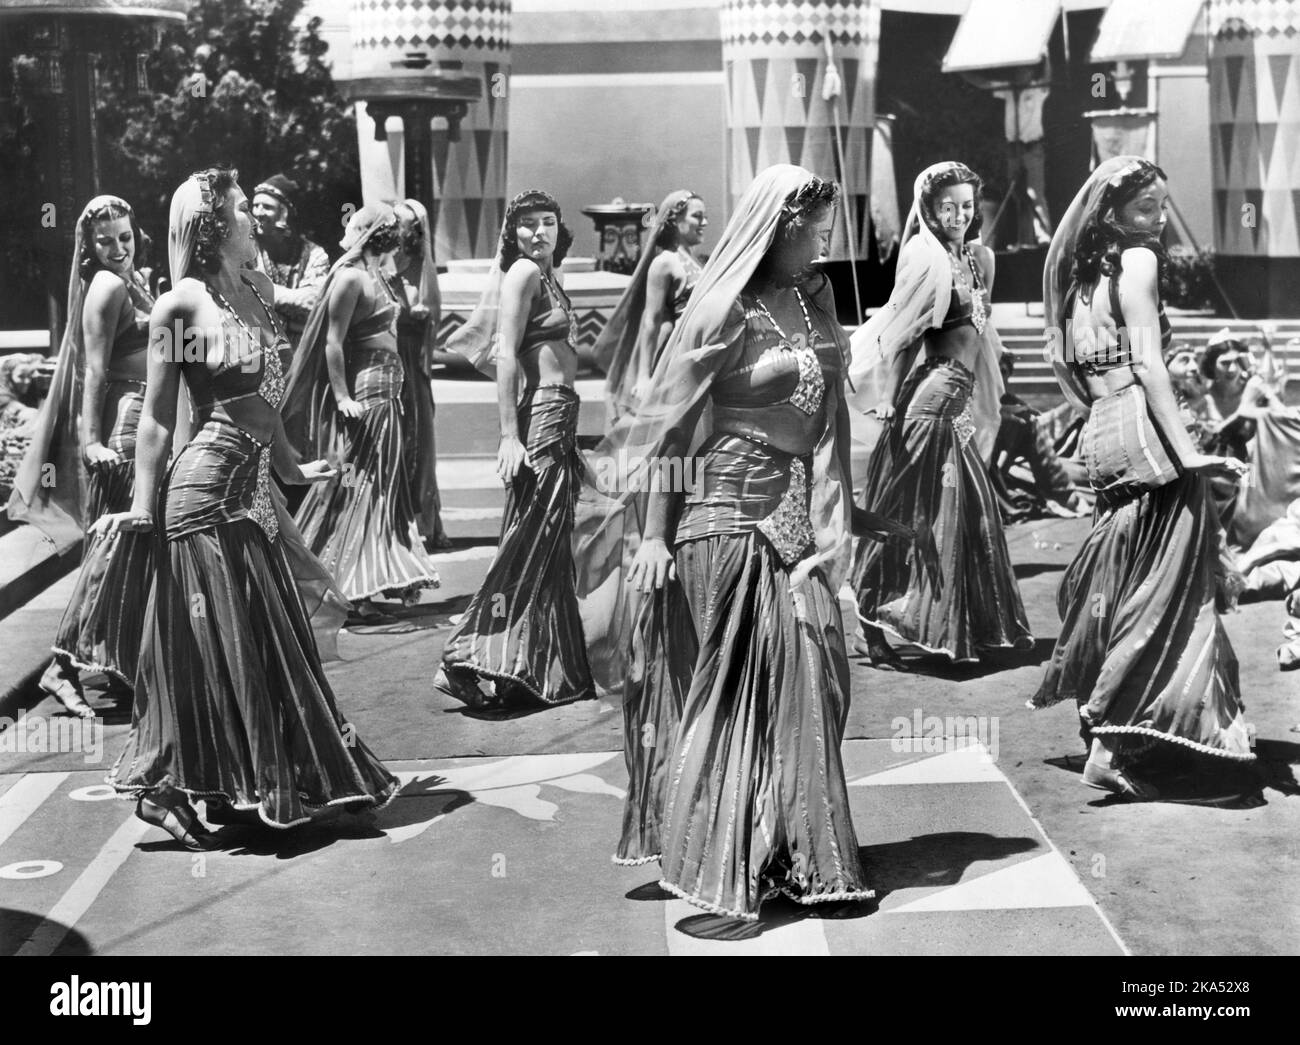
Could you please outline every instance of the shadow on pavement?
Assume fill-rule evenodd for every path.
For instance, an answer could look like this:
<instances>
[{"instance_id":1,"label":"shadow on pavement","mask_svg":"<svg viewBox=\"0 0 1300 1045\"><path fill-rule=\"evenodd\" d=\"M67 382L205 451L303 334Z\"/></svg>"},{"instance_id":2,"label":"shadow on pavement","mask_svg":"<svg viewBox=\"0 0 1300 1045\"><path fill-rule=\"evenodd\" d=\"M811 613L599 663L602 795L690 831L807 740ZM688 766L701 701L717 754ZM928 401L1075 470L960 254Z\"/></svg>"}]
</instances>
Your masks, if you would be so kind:
<instances>
[{"instance_id":1,"label":"shadow on pavement","mask_svg":"<svg viewBox=\"0 0 1300 1045\"><path fill-rule=\"evenodd\" d=\"M945 887L958 884L969 867L974 863L999 861L1015 855L1045 848L1040 839L1026 836L1001 837L979 832L941 832L914 837L905 841L860 847L860 858L867 868L867 879L880 901L898 889Z\"/></svg>"},{"instance_id":2,"label":"shadow on pavement","mask_svg":"<svg viewBox=\"0 0 1300 1045\"><path fill-rule=\"evenodd\" d=\"M986 650L978 663L952 663L945 655L924 653L897 640L890 644L903 659L907 674L960 682L982 678L1027 667L1038 667L1049 660L1055 645L1055 638L1037 638L1032 648L1023 650L1009 649ZM874 670L882 670L871 665L866 655L855 650L853 659Z\"/></svg>"},{"instance_id":3,"label":"shadow on pavement","mask_svg":"<svg viewBox=\"0 0 1300 1045\"><path fill-rule=\"evenodd\" d=\"M1270 789L1286 796L1300 795L1300 786L1293 767L1300 762L1300 743L1262 740L1257 743L1255 763L1241 763L1196 756L1169 744L1161 744L1131 763L1133 773L1159 790L1158 803L1183 804L1234 810L1251 810L1269 804L1263 792ZM1047 758L1044 763L1078 776L1082 774L1086 755ZM1094 799L1087 804L1095 808L1104 808L1134 802L1129 796L1113 794Z\"/></svg>"},{"instance_id":4,"label":"shadow on pavement","mask_svg":"<svg viewBox=\"0 0 1300 1045\"><path fill-rule=\"evenodd\" d=\"M57 933L61 923L47 923L46 919L35 913L0 906L0 957L13 957L42 926L46 925L45 933ZM63 926L64 937L53 953L62 956L88 956L96 953L86 937L71 927Z\"/></svg>"}]
</instances>

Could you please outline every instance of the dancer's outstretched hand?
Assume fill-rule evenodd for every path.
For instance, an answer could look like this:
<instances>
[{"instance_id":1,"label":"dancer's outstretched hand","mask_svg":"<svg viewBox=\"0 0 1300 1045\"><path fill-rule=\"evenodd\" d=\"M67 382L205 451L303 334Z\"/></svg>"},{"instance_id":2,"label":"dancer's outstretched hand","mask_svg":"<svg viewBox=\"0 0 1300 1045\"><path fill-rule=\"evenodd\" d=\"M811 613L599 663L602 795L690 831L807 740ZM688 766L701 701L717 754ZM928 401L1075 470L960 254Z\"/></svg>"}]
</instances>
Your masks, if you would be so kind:
<instances>
[{"instance_id":1,"label":"dancer's outstretched hand","mask_svg":"<svg viewBox=\"0 0 1300 1045\"><path fill-rule=\"evenodd\" d=\"M303 484L326 481L338 475L338 469L334 467L327 460L322 459L301 463L300 468Z\"/></svg>"},{"instance_id":2,"label":"dancer's outstretched hand","mask_svg":"<svg viewBox=\"0 0 1300 1045\"><path fill-rule=\"evenodd\" d=\"M125 511L127 512L112 513L102 516L90 527L89 532L92 536L106 536L109 540L113 539L121 532L150 532L154 526L154 519L150 513L141 511Z\"/></svg>"},{"instance_id":3,"label":"dancer's outstretched hand","mask_svg":"<svg viewBox=\"0 0 1300 1045\"><path fill-rule=\"evenodd\" d=\"M642 541L629 569L627 583L644 592L661 589L668 580L675 580L677 575L674 558L662 538L647 538Z\"/></svg>"},{"instance_id":4,"label":"dancer's outstretched hand","mask_svg":"<svg viewBox=\"0 0 1300 1045\"><path fill-rule=\"evenodd\" d=\"M100 442L87 444L83 451L84 460L91 466L102 464L118 464L122 459L121 455Z\"/></svg>"},{"instance_id":5,"label":"dancer's outstretched hand","mask_svg":"<svg viewBox=\"0 0 1300 1045\"><path fill-rule=\"evenodd\" d=\"M365 415L365 407L354 399L349 398L338 402L338 409L340 414L346 418L351 419L359 419Z\"/></svg>"},{"instance_id":6,"label":"dancer's outstretched hand","mask_svg":"<svg viewBox=\"0 0 1300 1045\"><path fill-rule=\"evenodd\" d=\"M524 446L517 436L507 435L502 437L499 445L497 459L497 474L504 484L509 484L514 480L518 473L521 466L526 465L531 468L532 463Z\"/></svg>"},{"instance_id":7,"label":"dancer's outstretched hand","mask_svg":"<svg viewBox=\"0 0 1300 1045\"><path fill-rule=\"evenodd\" d=\"M1231 457L1220 457L1201 454L1195 454L1183 463L1185 470L1199 473L1210 478L1227 478L1235 481L1240 479L1249 471L1249 466L1241 460Z\"/></svg>"}]
</instances>

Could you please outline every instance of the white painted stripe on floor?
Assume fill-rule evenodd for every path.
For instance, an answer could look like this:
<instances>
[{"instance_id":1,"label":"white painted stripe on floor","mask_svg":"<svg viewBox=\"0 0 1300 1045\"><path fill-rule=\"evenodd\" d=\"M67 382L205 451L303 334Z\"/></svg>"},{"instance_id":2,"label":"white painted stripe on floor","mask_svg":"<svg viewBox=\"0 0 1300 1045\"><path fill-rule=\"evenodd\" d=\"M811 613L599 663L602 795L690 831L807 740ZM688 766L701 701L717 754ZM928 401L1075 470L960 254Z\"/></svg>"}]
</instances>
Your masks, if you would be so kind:
<instances>
[{"instance_id":1,"label":"white painted stripe on floor","mask_svg":"<svg viewBox=\"0 0 1300 1045\"><path fill-rule=\"evenodd\" d=\"M53 954L68 933L92 905L113 875L129 856L138 843L152 828L132 814L114 833L91 862L40 923L24 945L18 951L16 955L41 957Z\"/></svg>"},{"instance_id":2,"label":"white painted stripe on floor","mask_svg":"<svg viewBox=\"0 0 1300 1045\"><path fill-rule=\"evenodd\" d=\"M68 779L69 772L56 773L30 773L23 776L0 796L0 846L40 807L40 805Z\"/></svg>"},{"instance_id":3,"label":"white painted stripe on floor","mask_svg":"<svg viewBox=\"0 0 1300 1045\"><path fill-rule=\"evenodd\" d=\"M887 914L950 911L968 911L1091 906L1091 896L1058 853L1050 852L971 879L888 910Z\"/></svg>"},{"instance_id":4,"label":"white painted stripe on floor","mask_svg":"<svg viewBox=\"0 0 1300 1045\"><path fill-rule=\"evenodd\" d=\"M929 756L922 756L896 767L848 781L848 786L907 785L940 785L947 784L1003 782L1005 777L982 746L976 745ZM918 737L918 746L925 741Z\"/></svg>"},{"instance_id":5,"label":"white painted stripe on floor","mask_svg":"<svg viewBox=\"0 0 1300 1045\"><path fill-rule=\"evenodd\" d=\"M676 930L676 924L683 919L698 916L715 917L683 900L674 898L664 904L667 946L670 956L830 956L830 951L822 920L818 918L805 917L778 927L765 927L762 934L752 939L731 941L698 939Z\"/></svg>"},{"instance_id":6,"label":"white painted stripe on floor","mask_svg":"<svg viewBox=\"0 0 1300 1045\"><path fill-rule=\"evenodd\" d=\"M1044 829L1014 785L1007 779L1007 786L1044 841L1052 850L1069 868L1073 874L1073 869ZM1089 890L1080 883L1087 895L1090 905L1125 956L1132 956L1132 952L1119 935L1116 929Z\"/></svg>"}]
</instances>

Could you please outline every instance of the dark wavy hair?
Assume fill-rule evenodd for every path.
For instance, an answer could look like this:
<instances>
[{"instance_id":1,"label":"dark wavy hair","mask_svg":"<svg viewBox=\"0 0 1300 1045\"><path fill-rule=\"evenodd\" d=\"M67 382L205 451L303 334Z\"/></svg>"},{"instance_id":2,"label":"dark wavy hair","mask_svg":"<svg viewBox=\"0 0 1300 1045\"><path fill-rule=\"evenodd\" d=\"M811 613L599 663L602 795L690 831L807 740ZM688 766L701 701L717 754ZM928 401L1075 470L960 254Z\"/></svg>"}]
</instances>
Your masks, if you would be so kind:
<instances>
[{"instance_id":1,"label":"dark wavy hair","mask_svg":"<svg viewBox=\"0 0 1300 1045\"><path fill-rule=\"evenodd\" d=\"M387 219L381 222L363 246L363 252L378 255L394 250L402 244L403 238L399 220L395 213Z\"/></svg>"},{"instance_id":2,"label":"dark wavy hair","mask_svg":"<svg viewBox=\"0 0 1300 1045\"><path fill-rule=\"evenodd\" d=\"M555 214L558 225L558 230L552 263L557 266L561 264L573 242L572 233L563 222L560 206L554 197L541 190L527 190L511 200L507 207L500 245L502 271L507 271L521 255L519 250L517 236L519 214L534 211L548 211Z\"/></svg>"},{"instance_id":3,"label":"dark wavy hair","mask_svg":"<svg viewBox=\"0 0 1300 1045\"><path fill-rule=\"evenodd\" d=\"M839 187L835 182L814 177L809 182L789 194L783 204L776 231L776 242L780 243L791 237L817 215L835 204L839 197Z\"/></svg>"},{"instance_id":4,"label":"dark wavy hair","mask_svg":"<svg viewBox=\"0 0 1300 1045\"><path fill-rule=\"evenodd\" d=\"M699 199L703 202L703 198L693 193L682 199L669 210L664 225L655 241L655 246L663 250L671 251L677 249L679 242L677 223L685 213L692 200Z\"/></svg>"},{"instance_id":5,"label":"dark wavy hair","mask_svg":"<svg viewBox=\"0 0 1300 1045\"><path fill-rule=\"evenodd\" d=\"M196 177L207 181L213 193L213 213L201 216L191 266L198 265L205 273L214 274L220 269L221 262L220 253L222 244L230 237L231 225L222 212L229 194L238 182L238 170L225 166L217 166L195 172L191 177Z\"/></svg>"},{"instance_id":6,"label":"dark wavy hair","mask_svg":"<svg viewBox=\"0 0 1300 1045\"><path fill-rule=\"evenodd\" d=\"M1200 363L1200 368L1203 375L1207 380L1213 380L1216 375L1216 369L1219 358L1230 351L1249 355L1249 347L1244 341L1234 338L1228 338L1209 345L1206 349Z\"/></svg>"},{"instance_id":7,"label":"dark wavy hair","mask_svg":"<svg viewBox=\"0 0 1300 1045\"><path fill-rule=\"evenodd\" d=\"M107 204L87 214L82 220L82 233L80 254L78 260L78 268L81 279L88 282L102 266L95 252L93 238L93 225L98 222L129 218L135 244L131 267L137 269L141 267L141 257L147 241L139 226L133 210L129 205L123 207L117 204Z\"/></svg>"},{"instance_id":8,"label":"dark wavy hair","mask_svg":"<svg viewBox=\"0 0 1300 1045\"><path fill-rule=\"evenodd\" d=\"M920 211L922 219L940 241L944 242L944 231L935 213L935 201L944 189L958 185L967 184L972 186L974 199L974 211L972 220L963 239L968 241L978 236L983 223L981 203L984 197L984 183L980 176L964 164L955 163L931 175L922 185Z\"/></svg>"},{"instance_id":9,"label":"dark wavy hair","mask_svg":"<svg viewBox=\"0 0 1300 1045\"><path fill-rule=\"evenodd\" d=\"M1136 247L1144 247L1151 250L1157 258L1159 279L1162 289L1166 282L1167 254L1158 237L1128 229L1119 223L1116 213L1156 180L1167 180L1164 170L1149 161L1138 160L1109 183L1103 193L1100 205L1080 232L1076 245L1072 278L1081 286L1094 286L1102 276L1113 277L1120 271L1120 259L1124 250Z\"/></svg>"},{"instance_id":10,"label":"dark wavy hair","mask_svg":"<svg viewBox=\"0 0 1300 1045\"><path fill-rule=\"evenodd\" d=\"M411 213L413 219L409 227L405 231L401 231L401 217L398 215L399 241L399 251L409 257L418 258L422 256L422 249L424 236L422 227L415 213L401 200L396 201L388 200L389 205L397 212L399 208L404 209Z\"/></svg>"}]
</instances>

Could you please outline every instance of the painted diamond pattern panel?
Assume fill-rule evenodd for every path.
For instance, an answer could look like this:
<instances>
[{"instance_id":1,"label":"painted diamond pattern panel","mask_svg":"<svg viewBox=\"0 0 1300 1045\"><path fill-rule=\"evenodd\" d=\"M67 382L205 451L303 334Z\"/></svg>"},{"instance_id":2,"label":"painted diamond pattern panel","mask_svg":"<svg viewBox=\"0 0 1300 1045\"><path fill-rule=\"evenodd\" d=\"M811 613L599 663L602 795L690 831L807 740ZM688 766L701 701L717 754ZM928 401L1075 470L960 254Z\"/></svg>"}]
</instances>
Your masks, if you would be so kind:
<instances>
[{"instance_id":1,"label":"painted diamond pattern panel","mask_svg":"<svg viewBox=\"0 0 1300 1045\"><path fill-rule=\"evenodd\" d=\"M720 10L721 33L724 47L785 47L791 45L812 49L820 48L828 35L834 45L862 45L878 37L879 8L875 0L836 0L832 2L783 2L771 0L728 0Z\"/></svg>"},{"instance_id":2,"label":"painted diamond pattern panel","mask_svg":"<svg viewBox=\"0 0 1300 1045\"><path fill-rule=\"evenodd\" d=\"M508 52L511 11L511 0L457 0L438 2L427 0L352 0L352 43L356 61L388 70L387 61L400 59L405 50L431 49L496 53Z\"/></svg>"},{"instance_id":3,"label":"painted diamond pattern panel","mask_svg":"<svg viewBox=\"0 0 1300 1045\"><path fill-rule=\"evenodd\" d=\"M1210 0L1210 34L1233 39L1244 39L1256 36L1294 38L1300 34L1300 10L1294 0Z\"/></svg>"},{"instance_id":4,"label":"painted diamond pattern panel","mask_svg":"<svg viewBox=\"0 0 1300 1045\"><path fill-rule=\"evenodd\" d=\"M1212 166L1219 252L1232 256L1300 257L1300 218L1294 205L1294 190L1300 183L1300 40L1300 3L1295 0L1215 0L1211 5L1211 25L1217 29L1209 61Z\"/></svg>"},{"instance_id":5,"label":"painted diamond pattern panel","mask_svg":"<svg viewBox=\"0 0 1300 1045\"><path fill-rule=\"evenodd\" d=\"M788 3L781 0L727 0L721 10L724 64L727 71L727 122L730 190L733 205L761 169L774 164L796 164L842 183L851 212L870 203L870 148L874 118L874 84L880 13L877 0ZM867 224L855 213L848 224L837 220L829 255L836 260L848 258L851 227L854 255L864 257L870 244ZM833 61L841 84L838 95L829 100L822 97L829 66L823 40L831 38ZM846 169L840 170L839 157L841 147Z\"/></svg>"}]
</instances>

